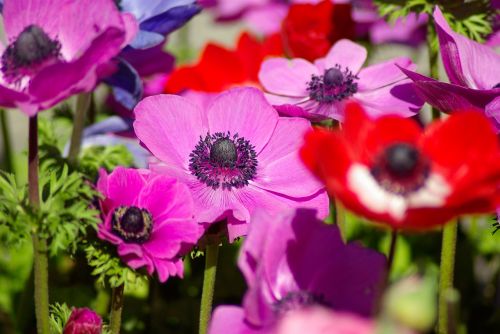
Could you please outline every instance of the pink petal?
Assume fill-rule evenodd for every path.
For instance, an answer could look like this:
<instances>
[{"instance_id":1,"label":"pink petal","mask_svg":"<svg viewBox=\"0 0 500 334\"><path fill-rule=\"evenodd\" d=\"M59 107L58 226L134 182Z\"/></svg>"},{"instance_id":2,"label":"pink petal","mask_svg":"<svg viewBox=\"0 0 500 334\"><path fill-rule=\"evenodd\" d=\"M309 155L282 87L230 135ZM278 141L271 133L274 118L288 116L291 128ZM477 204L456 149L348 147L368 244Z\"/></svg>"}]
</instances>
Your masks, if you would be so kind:
<instances>
[{"instance_id":1,"label":"pink petal","mask_svg":"<svg viewBox=\"0 0 500 334\"><path fill-rule=\"evenodd\" d=\"M414 70L416 66L412 63L411 59L404 57L398 57L385 62L363 68L358 74L359 79L358 84L358 90L361 91L371 90L382 87L386 85L394 83L401 80L406 79L406 76L396 64L403 68Z\"/></svg>"},{"instance_id":2,"label":"pink petal","mask_svg":"<svg viewBox=\"0 0 500 334\"><path fill-rule=\"evenodd\" d=\"M187 219L183 220L179 219L173 219L162 224L160 228L156 229L151 235L150 239L142 245L144 249L152 258L171 259L179 255L181 249L182 243L195 244L201 235L199 225L192 220Z\"/></svg>"},{"instance_id":3,"label":"pink petal","mask_svg":"<svg viewBox=\"0 0 500 334\"><path fill-rule=\"evenodd\" d=\"M373 117L377 117L388 114L397 115L404 117L410 117L414 115L419 111L423 104L423 102L418 96L413 84L409 79L400 81L396 84L390 84L380 88L369 91L356 93L352 98L360 103L361 103L366 112Z\"/></svg>"},{"instance_id":4,"label":"pink petal","mask_svg":"<svg viewBox=\"0 0 500 334\"><path fill-rule=\"evenodd\" d=\"M343 68L346 67L355 74L358 73L365 61L367 56L367 52L364 47L351 41L346 39L342 39L335 43L330 50L327 55L324 59L324 63L325 69L331 68L338 64Z\"/></svg>"},{"instance_id":5,"label":"pink petal","mask_svg":"<svg viewBox=\"0 0 500 334\"><path fill-rule=\"evenodd\" d=\"M213 102L209 108L207 114L209 128L211 133L221 132L225 133L229 131L232 134L236 134L250 141L255 147L256 152L259 153L269 140L272 134L278 120L278 114L265 99L262 92L257 89L248 87L246 88L235 88L219 95Z\"/></svg>"},{"instance_id":6,"label":"pink petal","mask_svg":"<svg viewBox=\"0 0 500 334\"><path fill-rule=\"evenodd\" d=\"M319 73L318 68L306 60L299 58L290 60L285 58L272 58L263 62L259 74L259 79L264 88L267 92L279 95L294 97L303 97L308 96L307 87L307 82L310 81L313 74L318 75Z\"/></svg>"},{"instance_id":7,"label":"pink petal","mask_svg":"<svg viewBox=\"0 0 500 334\"><path fill-rule=\"evenodd\" d=\"M253 182L257 187L291 197L305 197L313 194L323 188L322 184L315 178L302 162L298 152L303 143L304 134L312 129L308 121L298 118L280 118L275 130L268 144L258 156L259 165L258 166L257 177Z\"/></svg>"},{"instance_id":8,"label":"pink petal","mask_svg":"<svg viewBox=\"0 0 500 334\"><path fill-rule=\"evenodd\" d=\"M113 202L114 206L128 206L137 205L137 198L141 190L145 184L145 179L137 170L120 167L116 168L112 174L108 176L108 198Z\"/></svg>"},{"instance_id":9,"label":"pink petal","mask_svg":"<svg viewBox=\"0 0 500 334\"><path fill-rule=\"evenodd\" d=\"M191 219L193 216L193 201L188 187L184 184L180 183L175 179L165 175L155 175L148 180L148 184L143 188L139 196L138 201L140 208L146 208L151 213L155 222L155 229L162 225L164 219L177 218Z\"/></svg>"},{"instance_id":10,"label":"pink petal","mask_svg":"<svg viewBox=\"0 0 500 334\"><path fill-rule=\"evenodd\" d=\"M158 159L167 164L174 166L188 170L189 155L195 147L199 140L200 136L205 136L208 130L205 125L203 113L201 108L186 98L174 95L156 95L142 100L136 107L134 111L136 119L134 123L134 129L136 134L139 139Z\"/></svg>"}]
</instances>

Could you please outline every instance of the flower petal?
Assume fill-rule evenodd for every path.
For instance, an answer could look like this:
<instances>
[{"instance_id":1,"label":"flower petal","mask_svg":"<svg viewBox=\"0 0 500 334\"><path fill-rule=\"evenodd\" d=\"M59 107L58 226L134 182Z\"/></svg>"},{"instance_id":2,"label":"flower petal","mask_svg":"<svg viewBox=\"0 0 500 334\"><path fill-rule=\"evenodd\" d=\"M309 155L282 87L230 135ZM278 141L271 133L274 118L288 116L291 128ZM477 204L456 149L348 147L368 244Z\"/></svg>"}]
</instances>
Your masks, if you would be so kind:
<instances>
[{"instance_id":1,"label":"flower petal","mask_svg":"<svg viewBox=\"0 0 500 334\"><path fill-rule=\"evenodd\" d=\"M145 179L137 170L126 168L119 166L108 177L108 198L113 202L114 206L128 206L137 205L137 197L141 190L145 184ZM127 192L123 190L127 188Z\"/></svg>"},{"instance_id":2,"label":"flower petal","mask_svg":"<svg viewBox=\"0 0 500 334\"><path fill-rule=\"evenodd\" d=\"M452 31L438 6L435 7L434 16L436 29L439 40L442 58L445 69L451 83L476 89L486 90L491 89L500 82L500 56L491 48L482 44L473 41L459 34Z\"/></svg>"},{"instance_id":3,"label":"flower petal","mask_svg":"<svg viewBox=\"0 0 500 334\"><path fill-rule=\"evenodd\" d=\"M367 57L367 53L366 49L362 46L358 44L346 39L342 39L335 43L330 50L327 55L324 59L324 63L325 69L331 68L338 64L342 67L346 67L355 74L359 72Z\"/></svg>"},{"instance_id":4,"label":"flower petal","mask_svg":"<svg viewBox=\"0 0 500 334\"><path fill-rule=\"evenodd\" d=\"M134 111L136 119L134 123L134 129L137 136L142 143L162 162L188 170L189 155L196 145L199 140L200 136L205 136L207 132L202 111L196 104L185 98L173 95L156 95L142 100L136 107Z\"/></svg>"},{"instance_id":5,"label":"flower petal","mask_svg":"<svg viewBox=\"0 0 500 334\"><path fill-rule=\"evenodd\" d=\"M211 133L223 132L224 133L230 132L246 139L254 146L258 154L268 142L273 133L279 118L277 113L265 99L261 91L254 88L234 88L216 97L207 112L208 126Z\"/></svg>"},{"instance_id":6,"label":"flower petal","mask_svg":"<svg viewBox=\"0 0 500 334\"><path fill-rule=\"evenodd\" d=\"M259 79L265 90L270 93L287 96L296 97L303 97L308 96L307 88L307 84L311 79L311 75L318 75L319 73L318 68L306 60L300 58L289 60L285 58L272 58L263 62L259 74Z\"/></svg>"}]
</instances>

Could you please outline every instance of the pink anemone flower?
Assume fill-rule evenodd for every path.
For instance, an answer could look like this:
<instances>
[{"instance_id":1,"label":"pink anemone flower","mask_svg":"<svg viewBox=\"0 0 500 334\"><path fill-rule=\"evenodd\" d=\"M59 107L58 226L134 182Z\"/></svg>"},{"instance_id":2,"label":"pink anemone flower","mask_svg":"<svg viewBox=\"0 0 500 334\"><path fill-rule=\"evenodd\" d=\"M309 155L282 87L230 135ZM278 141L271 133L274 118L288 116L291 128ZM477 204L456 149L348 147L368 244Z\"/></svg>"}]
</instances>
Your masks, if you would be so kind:
<instances>
[{"instance_id":1,"label":"pink anemone flower","mask_svg":"<svg viewBox=\"0 0 500 334\"><path fill-rule=\"evenodd\" d=\"M153 171L174 177L187 184L193 195L196 220L201 223L211 223L226 220L230 239L246 234L247 223L251 222L254 212L258 209L270 212L279 211L285 207L315 207L323 219L328 214L328 198L323 187L305 167L299 157L298 151L303 142L304 135L311 129L309 122L299 118L280 118L272 106L267 103L261 91L249 87L232 89L217 96L206 109L186 98L174 95L160 95L149 97L140 102L135 109L134 129L138 138L157 159L149 164Z\"/></svg>"},{"instance_id":2,"label":"pink anemone flower","mask_svg":"<svg viewBox=\"0 0 500 334\"><path fill-rule=\"evenodd\" d=\"M130 169L118 167L109 175L101 169L97 187L105 199L100 201L103 223L99 225L98 237L117 246L118 254L127 265L134 269L145 267L151 276L155 270L161 282L165 282L170 276L183 276L183 264L181 256L189 251L189 247L195 244L204 230L193 219L193 203L188 188L174 179L163 175L156 175L145 170Z\"/></svg>"},{"instance_id":3,"label":"pink anemone flower","mask_svg":"<svg viewBox=\"0 0 500 334\"><path fill-rule=\"evenodd\" d=\"M270 103L276 107L280 113L290 116L297 116L304 117L314 120L335 119L343 122L345 105L348 100L354 100L361 104L372 116L384 115L387 111L387 106L391 106L391 111L405 117L409 117L415 115L423 105L422 101L418 98L411 82L400 70L398 66L414 70L415 66L408 57L400 57L381 63L362 68L368 54L364 47L351 41L344 39L334 44L325 58L318 59L313 63L301 58L290 59L282 58L274 58L267 60L262 64L259 74L259 79L266 92L266 97Z\"/></svg>"},{"instance_id":4,"label":"pink anemone flower","mask_svg":"<svg viewBox=\"0 0 500 334\"><path fill-rule=\"evenodd\" d=\"M1 60L0 77L0 106L20 108L26 115L33 116L39 111L49 108L73 94L92 90L100 78L110 74L115 68L109 61L126 45L132 40L137 30L135 19L129 14L120 14L113 0L81 0L77 1L57 0L5 0L3 8L3 28L7 37L7 45L0 45Z\"/></svg>"}]
</instances>

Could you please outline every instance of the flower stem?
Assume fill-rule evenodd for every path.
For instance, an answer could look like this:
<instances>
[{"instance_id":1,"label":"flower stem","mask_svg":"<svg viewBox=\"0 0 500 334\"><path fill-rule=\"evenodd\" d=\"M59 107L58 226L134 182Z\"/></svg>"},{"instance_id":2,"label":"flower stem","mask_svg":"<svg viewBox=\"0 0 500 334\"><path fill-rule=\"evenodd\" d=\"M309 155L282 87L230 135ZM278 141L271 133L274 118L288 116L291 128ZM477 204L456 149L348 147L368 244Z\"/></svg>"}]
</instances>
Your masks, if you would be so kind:
<instances>
[{"instance_id":1,"label":"flower stem","mask_svg":"<svg viewBox=\"0 0 500 334\"><path fill-rule=\"evenodd\" d=\"M435 79L439 79L438 56L439 56L438 51L438 46L437 35L434 24L434 19L430 18L427 25L427 46L429 59L429 63L430 77ZM438 109L432 107L432 119L440 119L440 113Z\"/></svg>"},{"instance_id":2,"label":"flower stem","mask_svg":"<svg viewBox=\"0 0 500 334\"><path fill-rule=\"evenodd\" d=\"M7 122L7 116L4 109L0 109L0 124L2 133L2 137L4 146L4 151L6 171L12 173L14 170L12 151L10 136L10 134Z\"/></svg>"},{"instance_id":3,"label":"flower stem","mask_svg":"<svg viewBox=\"0 0 500 334\"><path fill-rule=\"evenodd\" d=\"M209 322L211 315L213 298L215 285L217 264L218 260L219 246L217 243L207 245L205 253L205 263L204 278L200 310L199 334L207 334Z\"/></svg>"},{"instance_id":4,"label":"flower stem","mask_svg":"<svg viewBox=\"0 0 500 334\"><path fill-rule=\"evenodd\" d=\"M387 281L388 283L389 279L394 260L395 253L396 249L398 233L398 230L394 229L392 229L391 236L390 246L387 258L388 258L387 263Z\"/></svg>"},{"instance_id":5,"label":"flower stem","mask_svg":"<svg viewBox=\"0 0 500 334\"><path fill-rule=\"evenodd\" d=\"M109 332L112 334L119 334L121 326L121 319L123 307L124 299L124 284L123 284L115 288L113 288L112 295L111 307L109 327Z\"/></svg>"},{"instance_id":6,"label":"flower stem","mask_svg":"<svg viewBox=\"0 0 500 334\"><path fill-rule=\"evenodd\" d=\"M458 221L453 221L444 226L443 231L440 269L439 288L438 320L438 334L449 334L448 328L448 318L449 314L448 309L448 295L453 286L455 260L457 232Z\"/></svg>"},{"instance_id":7,"label":"flower stem","mask_svg":"<svg viewBox=\"0 0 500 334\"><path fill-rule=\"evenodd\" d=\"M32 237L34 252L34 288L35 310L37 325L37 334L49 334L49 303L48 280L48 253L46 240L42 238L34 232ZM29 136L28 159L28 176L29 202L35 211L39 208L39 202L38 157L38 129L37 114L29 119Z\"/></svg>"},{"instance_id":8,"label":"flower stem","mask_svg":"<svg viewBox=\"0 0 500 334\"><path fill-rule=\"evenodd\" d=\"M92 94L90 93L82 93L77 96L76 108L74 118L73 132L71 138L68 159L70 163L75 163L77 159L80 149L82 138L83 129L85 124L85 115L90 105Z\"/></svg>"},{"instance_id":9,"label":"flower stem","mask_svg":"<svg viewBox=\"0 0 500 334\"><path fill-rule=\"evenodd\" d=\"M345 218L346 214L345 209L342 204L339 201L332 198L331 200L333 204L331 210L332 208L333 214L332 212L333 218L333 222L338 226L342 240L345 242L346 240L346 220Z\"/></svg>"}]
</instances>

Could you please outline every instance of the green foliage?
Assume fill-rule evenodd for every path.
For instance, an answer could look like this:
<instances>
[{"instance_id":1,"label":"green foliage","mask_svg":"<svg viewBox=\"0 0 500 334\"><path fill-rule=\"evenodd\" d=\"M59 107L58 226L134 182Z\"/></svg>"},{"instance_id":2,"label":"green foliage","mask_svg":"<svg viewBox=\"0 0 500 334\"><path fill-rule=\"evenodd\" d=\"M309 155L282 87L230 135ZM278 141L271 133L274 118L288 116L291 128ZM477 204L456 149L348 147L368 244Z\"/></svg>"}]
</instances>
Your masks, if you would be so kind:
<instances>
[{"instance_id":1,"label":"green foliage","mask_svg":"<svg viewBox=\"0 0 500 334\"><path fill-rule=\"evenodd\" d=\"M476 0L464 2L460 1L411 0L409 1L396 0L375 0L379 14L390 22L394 23L397 19L406 17L409 13L426 14L432 15L435 6L439 4L445 17L453 30L459 33L479 42L483 42L485 37L492 32L492 26L493 13L489 7L488 1L480 0Z\"/></svg>"},{"instance_id":2,"label":"green foliage","mask_svg":"<svg viewBox=\"0 0 500 334\"><path fill-rule=\"evenodd\" d=\"M84 149L81 155L80 160L79 169L86 175L93 179L97 177L99 168L103 168L109 171L111 171L118 166L133 166L133 157L129 150L123 145L115 145L113 146L94 146Z\"/></svg>"},{"instance_id":3,"label":"green foliage","mask_svg":"<svg viewBox=\"0 0 500 334\"><path fill-rule=\"evenodd\" d=\"M88 229L96 229L98 221L98 211L91 208L91 202L98 194L79 172L70 172L67 164L60 167L56 166L52 161L47 161L40 166L39 178L40 200L40 207L36 209L32 208L28 200L27 185L18 185L13 175L3 173L0 177L0 228L9 230L10 233L2 233L4 237L2 241L10 244L14 244L23 241L32 233L36 233L41 237L48 240L49 254L54 255L63 250L75 251L78 243L82 240Z\"/></svg>"},{"instance_id":4,"label":"green foliage","mask_svg":"<svg viewBox=\"0 0 500 334\"><path fill-rule=\"evenodd\" d=\"M87 244L85 248L86 257L89 265L93 268L92 275L97 276L97 283L103 285L103 286L108 284L112 288L125 284L135 285L141 281L147 280L147 277L125 265L116 255L116 247L101 243L96 243Z\"/></svg>"},{"instance_id":5,"label":"green foliage","mask_svg":"<svg viewBox=\"0 0 500 334\"><path fill-rule=\"evenodd\" d=\"M71 314L72 310L64 303L62 304L56 303L50 306L50 334L62 334L65 326Z\"/></svg>"}]
</instances>

